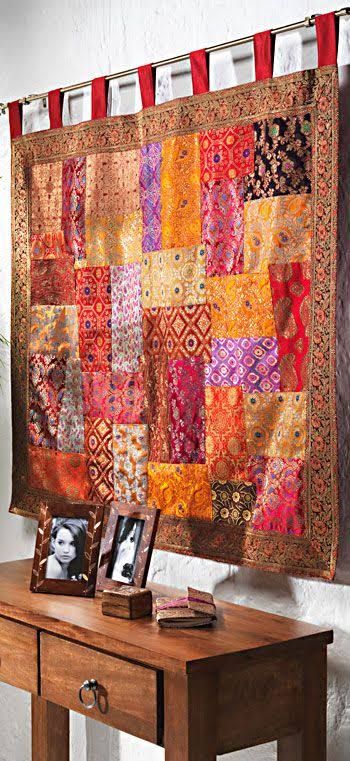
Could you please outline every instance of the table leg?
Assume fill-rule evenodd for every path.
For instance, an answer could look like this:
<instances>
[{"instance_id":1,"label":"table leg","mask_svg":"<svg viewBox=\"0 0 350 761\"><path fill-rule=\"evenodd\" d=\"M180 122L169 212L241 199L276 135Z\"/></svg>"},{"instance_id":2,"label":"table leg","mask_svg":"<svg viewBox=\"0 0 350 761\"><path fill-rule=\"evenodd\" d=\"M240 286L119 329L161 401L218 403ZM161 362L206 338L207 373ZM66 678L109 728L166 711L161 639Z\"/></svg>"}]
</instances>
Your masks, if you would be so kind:
<instances>
[{"instance_id":1,"label":"table leg","mask_svg":"<svg viewBox=\"0 0 350 761\"><path fill-rule=\"evenodd\" d=\"M303 686L303 724L300 734L292 737L283 738L278 741L278 750L277 755L278 761L326 761L327 753L327 650L323 648L305 656Z\"/></svg>"},{"instance_id":2,"label":"table leg","mask_svg":"<svg viewBox=\"0 0 350 761\"><path fill-rule=\"evenodd\" d=\"M215 674L191 674L187 675L169 672L164 673L164 685L165 761L216 761L216 707L217 689Z\"/></svg>"},{"instance_id":3,"label":"table leg","mask_svg":"<svg viewBox=\"0 0 350 761\"><path fill-rule=\"evenodd\" d=\"M284 738L278 740L277 747L277 761L302 761L302 736L300 732L299 734Z\"/></svg>"},{"instance_id":4,"label":"table leg","mask_svg":"<svg viewBox=\"0 0 350 761\"><path fill-rule=\"evenodd\" d=\"M32 694L32 761L69 761L69 710Z\"/></svg>"}]
</instances>

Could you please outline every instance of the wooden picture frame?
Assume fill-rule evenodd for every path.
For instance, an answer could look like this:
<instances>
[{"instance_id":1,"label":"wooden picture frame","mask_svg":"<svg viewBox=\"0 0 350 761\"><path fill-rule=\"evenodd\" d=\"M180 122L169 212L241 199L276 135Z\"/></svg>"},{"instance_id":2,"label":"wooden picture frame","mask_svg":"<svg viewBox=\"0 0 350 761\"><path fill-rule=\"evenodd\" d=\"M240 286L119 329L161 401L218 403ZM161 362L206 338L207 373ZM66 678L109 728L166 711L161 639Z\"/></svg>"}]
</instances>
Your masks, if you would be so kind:
<instances>
[{"instance_id":1,"label":"wooden picture frame","mask_svg":"<svg viewBox=\"0 0 350 761\"><path fill-rule=\"evenodd\" d=\"M99 551L101 539L103 522L103 506L90 503L68 503L54 500L41 509L37 534L30 587L31 591L76 596L93 597L95 592ZM75 530L75 537L72 533L74 543L77 548L78 539L84 539L84 544L76 550L76 554L71 562L62 565L67 568L67 574L69 568L78 556L78 565L76 562L77 578L59 578L47 577L47 566L48 558L56 553L50 553L53 539L52 532L55 528L58 535L58 528L65 528L69 531ZM59 524L57 520L53 526L54 519L62 519Z\"/></svg>"},{"instance_id":2,"label":"wooden picture frame","mask_svg":"<svg viewBox=\"0 0 350 761\"><path fill-rule=\"evenodd\" d=\"M156 509L149 509L133 504L117 503L111 502L104 536L102 540L100 560L97 577L97 590L112 590L128 584L142 588L145 587L152 553L158 525L160 511ZM132 576L131 580L116 580L111 577L111 566L115 567L118 550L118 537L125 527L127 518L136 523L139 521L143 522L142 528L136 551L136 558L133 564ZM126 519L122 523L121 519Z\"/></svg>"}]
</instances>

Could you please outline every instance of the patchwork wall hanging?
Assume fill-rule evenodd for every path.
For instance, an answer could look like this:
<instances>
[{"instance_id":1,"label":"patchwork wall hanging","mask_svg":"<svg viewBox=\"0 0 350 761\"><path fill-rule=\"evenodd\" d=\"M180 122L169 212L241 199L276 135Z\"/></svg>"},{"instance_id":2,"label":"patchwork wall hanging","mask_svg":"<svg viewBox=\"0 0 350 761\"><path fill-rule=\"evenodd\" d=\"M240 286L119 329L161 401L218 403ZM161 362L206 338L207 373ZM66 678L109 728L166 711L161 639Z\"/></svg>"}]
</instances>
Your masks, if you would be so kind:
<instances>
[{"instance_id":1,"label":"patchwork wall hanging","mask_svg":"<svg viewBox=\"0 0 350 761\"><path fill-rule=\"evenodd\" d=\"M205 55L199 52L191 57L196 95L144 109L140 114L105 118L104 79L93 81L93 121L61 128L58 91L49 94L51 130L21 137L18 101L10 106L13 155L13 386L13 480L12 513L35 517L49 496L58 495L72 502L91 500L108 505L113 499L161 508L158 548L266 569L327 578L334 576L338 529L335 394L335 281L336 277L338 84L336 65L273 79L267 40L255 36L257 72L265 49L265 79L219 92L202 92L206 89ZM150 66L139 71L144 105L152 104Z\"/></svg>"}]
</instances>

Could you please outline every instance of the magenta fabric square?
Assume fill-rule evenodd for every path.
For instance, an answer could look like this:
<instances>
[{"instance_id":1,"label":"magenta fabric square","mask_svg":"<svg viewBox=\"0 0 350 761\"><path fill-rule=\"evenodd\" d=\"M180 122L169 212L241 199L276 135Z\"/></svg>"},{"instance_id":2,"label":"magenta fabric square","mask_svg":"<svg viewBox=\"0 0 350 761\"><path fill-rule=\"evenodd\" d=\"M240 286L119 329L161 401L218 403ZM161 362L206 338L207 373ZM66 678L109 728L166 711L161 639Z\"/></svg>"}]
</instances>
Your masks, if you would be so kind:
<instances>
[{"instance_id":1,"label":"magenta fabric square","mask_svg":"<svg viewBox=\"0 0 350 761\"><path fill-rule=\"evenodd\" d=\"M231 338L212 338L212 362L205 365L205 385L210 386L240 386L245 393L252 393L256 391L263 393L280 390L280 373L278 363L278 343L277 338L271 337L252 338L248 337L235 339Z\"/></svg>"},{"instance_id":2,"label":"magenta fabric square","mask_svg":"<svg viewBox=\"0 0 350 761\"><path fill-rule=\"evenodd\" d=\"M248 480L256 485L257 498L254 508L252 520L252 529L301 536L305 533L305 519L302 495L304 462L300 459L267 458L260 456L250 458L248 466Z\"/></svg>"},{"instance_id":3,"label":"magenta fabric square","mask_svg":"<svg viewBox=\"0 0 350 761\"><path fill-rule=\"evenodd\" d=\"M101 372L91 373L83 373L83 406L84 414L92 419L104 418L110 420L114 423L133 424L143 423L145 419L145 407L144 398L143 375L141 371L136 373L125 373L119 372L107 374Z\"/></svg>"},{"instance_id":4,"label":"magenta fabric square","mask_svg":"<svg viewBox=\"0 0 350 761\"><path fill-rule=\"evenodd\" d=\"M160 191L160 174L162 155L160 143L152 143L141 148L140 175L140 197L143 221L142 250L148 252L161 249L161 214Z\"/></svg>"},{"instance_id":5,"label":"magenta fabric square","mask_svg":"<svg viewBox=\"0 0 350 761\"><path fill-rule=\"evenodd\" d=\"M206 244L207 258L207 276L223 276L229 274L243 273L244 217L244 201L243 182L239 180L222 180L202 183L201 190L202 241Z\"/></svg>"},{"instance_id":6,"label":"magenta fabric square","mask_svg":"<svg viewBox=\"0 0 350 761\"><path fill-rule=\"evenodd\" d=\"M200 357L189 358L169 361L168 372L168 382L170 429L170 447L171 455L169 460L173 463L205 463L205 409L204 386L204 363Z\"/></svg>"}]
</instances>

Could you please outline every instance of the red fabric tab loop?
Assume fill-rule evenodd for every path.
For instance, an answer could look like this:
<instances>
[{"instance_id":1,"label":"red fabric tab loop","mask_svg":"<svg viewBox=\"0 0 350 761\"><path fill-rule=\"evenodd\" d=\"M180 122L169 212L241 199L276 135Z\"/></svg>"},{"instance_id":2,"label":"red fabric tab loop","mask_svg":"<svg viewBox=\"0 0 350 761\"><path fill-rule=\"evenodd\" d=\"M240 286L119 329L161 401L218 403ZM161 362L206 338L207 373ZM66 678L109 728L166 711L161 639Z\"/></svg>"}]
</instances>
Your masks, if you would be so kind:
<instances>
[{"instance_id":1,"label":"red fabric tab loop","mask_svg":"<svg viewBox=\"0 0 350 761\"><path fill-rule=\"evenodd\" d=\"M107 116L107 88L108 88L105 77L101 76L92 80L91 92L92 102L91 119L99 119L103 118Z\"/></svg>"},{"instance_id":2,"label":"red fabric tab loop","mask_svg":"<svg viewBox=\"0 0 350 761\"><path fill-rule=\"evenodd\" d=\"M269 30L254 34L254 49L255 71L255 77L257 81L273 77L273 70L274 48L275 39L270 30Z\"/></svg>"},{"instance_id":3,"label":"red fabric tab loop","mask_svg":"<svg viewBox=\"0 0 350 761\"><path fill-rule=\"evenodd\" d=\"M337 64L338 30L338 19L333 11L329 13L316 16L315 21L317 42L318 54L318 67Z\"/></svg>"},{"instance_id":4,"label":"red fabric tab loop","mask_svg":"<svg viewBox=\"0 0 350 761\"><path fill-rule=\"evenodd\" d=\"M49 112L50 128L53 129L60 128L63 126L62 121L62 115L63 95L59 89L55 89L48 93L48 102Z\"/></svg>"},{"instance_id":5,"label":"red fabric tab loop","mask_svg":"<svg viewBox=\"0 0 350 761\"><path fill-rule=\"evenodd\" d=\"M17 138L22 135L22 103L21 105L17 99L16 101L9 103L8 106L9 115L10 133L11 139Z\"/></svg>"},{"instance_id":6,"label":"red fabric tab loop","mask_svg":"<svg viewBox=\"0 0 350 761\"><path fill-rule=\"evenodd\" d=\"M153 67L149 64L138 67L138 73L141 96L143 108L151 107L155 105L155 79Z\"/></svg>"},{"instance_id":7,"label":"red fabric tab loop","mask_svg":"<svg viewBox=\"0 0 350 761\"><path fill-rule=\"evenodd\" d=\"M201 94L209 91L208 56L204 48L190 53L190 60L192 80L193 90L193 94Z\"/></svg>"}]
</instances>

